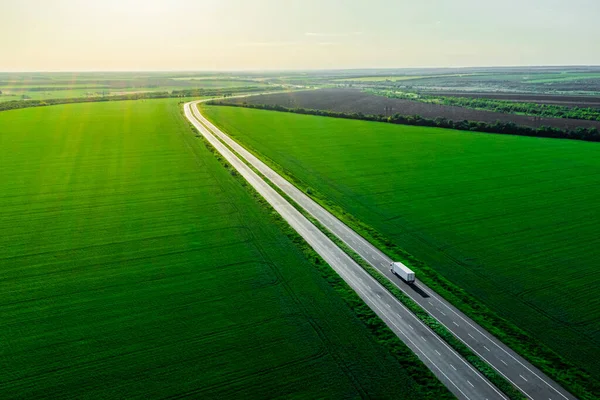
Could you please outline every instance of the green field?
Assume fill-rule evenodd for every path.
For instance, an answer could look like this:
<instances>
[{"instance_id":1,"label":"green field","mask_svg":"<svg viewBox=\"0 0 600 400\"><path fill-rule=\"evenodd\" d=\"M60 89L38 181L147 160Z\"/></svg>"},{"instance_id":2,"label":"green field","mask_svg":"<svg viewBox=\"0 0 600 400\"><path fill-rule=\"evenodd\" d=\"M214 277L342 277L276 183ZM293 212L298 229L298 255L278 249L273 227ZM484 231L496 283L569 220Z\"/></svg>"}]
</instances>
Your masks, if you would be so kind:
<instances>
[{"instance_id":1,"label":"green field","mask_svg":"<svg viewBox=\"0 0 600 400\"><path fill-rule=\"evenodd\" d=\"M81 89L76 87L70 88L61 88L61 90L37 91L27 90L27 88L17 87L0 87L0 91L2 91L2 95L0 95L0 102L26 100L40 100L57 99L95 97L100 97L103 95L111 95L111 90L104 88L91 88ZM151 91L158 91L156 90L148 90Z\"/></svg>"},{"instance_id":2,"label":"green field","mask_svg":"<svg viewBox=\"0 0 600 400\"><path fill-rule=\"evenodd\" d=\"M460 77L474 76L480 74L457 74L435 75L416 75L394 76L369 76L339 79L335 80L343 82L345 81L368 82L382 82L389 81L393 82L411 80L433 78Z\"/></svg>"},{"instance_id":3,"label":"green field","mask_svg":"<svg viewBox=\"0 0 600 400\"><path fill-rule=\"evenodd\" d=\"M600 80L600 73L561 73L559 74L550 74L544 75L540 77L534 76L528 78L527 83L545 83L566 82L584 80Z\"/></svg>"},{"instance_id":4,"label":"green field","mask_svg":"<svg viewBox=\"0 0 600 400\"><path fill-rule=\"evenodd\" d=\"M159 398L187 396L193 398L272 398L276 397L339 398L420 398L423 393L395 358L376 339L276 222L273 212L261 205L192 133L176 101L169 99L68 105L0 112L0 223L2 227L0 245L0 398Z\"/></svg>"},{"instance_id":5,"label":"green field","mask_svg":"<svg viewBox=\"0 0 600 400\"><path fill-rule=\"evenodd\" d=\"M18 74L0 73L0 102L19 100L41 100L71 98L108 96L139 92L160 92L191 89L233 89L245 87L268 87L264 82L241 77L237 79L218 75L198 76L174 73L74 73L70 74L62 73L44 73Z\"/></svg>"},{"instance_id":6,"label":"green field","mask_svg":"<svg viewBox=\"0 0 600 400\"><path fill-rule=\"evenodd\" d=\"M600 378L600 299L599 238L600 188L600 145L593 143L462 132L458 131L347 120L241 108L205 106L205 114L239 141L271 160L309 187L426 263L497 313L527 331L568 360Z\"/></svg>"}]
</instances>

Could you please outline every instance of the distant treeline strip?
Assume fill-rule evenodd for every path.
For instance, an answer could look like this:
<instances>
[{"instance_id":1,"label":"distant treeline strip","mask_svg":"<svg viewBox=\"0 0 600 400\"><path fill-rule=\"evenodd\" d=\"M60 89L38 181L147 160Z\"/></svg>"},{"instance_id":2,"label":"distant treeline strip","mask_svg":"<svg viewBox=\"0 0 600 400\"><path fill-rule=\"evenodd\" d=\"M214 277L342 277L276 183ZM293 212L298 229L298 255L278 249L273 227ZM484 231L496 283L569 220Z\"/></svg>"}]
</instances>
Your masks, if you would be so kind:
<instances>
[{"instance_id":1,"label":"distant treeline strip","mask_svg":"<svg viewBox=\"0 0 600 400\"><path fill-rule=\"evenodd\" d=\"M105 86L82 86L78 87L60 86L36 87L20 87L16 86L12 87L0 87L0 94L2 91L21 92L47 92L54 91L77 90L94 90L109 89L112 87L104 85Z\"/></svg>"},{"instance_id":2,"label":"distant treeline strip","mask_svg":"<svg viewBox=\"0 0 600 400\"><path fill-rule=\"evenodd\" d=\"M85 97L37 100L17 100L4 102L0 102L0 112L3 111L35 107L40 107L53 105L94 102L119 101L130 100L170 98L191 97L203 97L220 96L227 97L241 93L250 93L281 90L281 86L270 86L268 87L243 87L223 89L191 89L157 92L138 93L110 96Z\"/></svg>"},{"instance_id":3,"label":"distant treeline strip","mask_svg":"<svg viewBox=\"0 0 600 400\"><path fill-rule=\"evenodd\" d=\"M489 133L551 138L556 138L600 142L600 133L597 128L577 128L573 130L569 130L543 126L538 128L534 128L518 125L514 123L497 121L493 123L466 120L462 121L455 121L441 117L433 119L424 118L418 115L406 115L396 114L392 116L376 115L367 115L360 113L348 113L300 108L289 108L278 105L254 104L219 101L212 101L207 104L250 108L329 117L390 123L396 124L435 127Z\"/></svg>"},{"instance_id":4,"label":"distant treeline strip","mask_svg":"<svg viewBox=\"0 0 600 400\"><path fill-rule=\"evenodd\" d=\"M541 104L530 102L522 102L506 100L465 97L439 96L411 93L371 90L367 90L368 93L386 97L410 100L431 104L437 104L462 107L480 110L486 110L503 113L520 114L557 118L588 120L595 121L600 121L600 109L588 107L571 107L549 104Z\"/></svg>"}]
</instances>

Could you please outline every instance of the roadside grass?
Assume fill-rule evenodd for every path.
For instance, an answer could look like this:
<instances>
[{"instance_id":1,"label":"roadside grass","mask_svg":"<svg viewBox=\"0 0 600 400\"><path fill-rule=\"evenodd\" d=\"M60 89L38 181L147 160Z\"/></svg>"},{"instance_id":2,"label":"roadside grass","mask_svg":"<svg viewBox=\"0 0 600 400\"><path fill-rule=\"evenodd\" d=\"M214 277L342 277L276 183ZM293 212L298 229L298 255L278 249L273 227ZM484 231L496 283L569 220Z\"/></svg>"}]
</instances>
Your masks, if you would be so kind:
<instances>
[{"instance_id":1,"label":"roadside grass","mask_svg":"<svg viewBox=\"0 0 600 400\"><path fill-rule=\"evenodd\" d=\"M597 235L593 218L596 190L594 168L598 168L595 144L475 134L440 129L407 127L237 108L204 106L205 115L224 130L287 177L292 177L298 186L383 250L413 266L419 273L419 278L580 398L593 399L598 392L597 371L597 329L600 306L592 294L598 285L594 261L598 254L593 240Z\"/></svg>"},{"instance_id":2,"label":"roadside grass","mask_svg":"<svg viewBox=\"0 0 600 400\"><path fill-rule=\"evenodd\" d=\"M298 241L285 235L272 212L259 204L195 137L181 115L177 98L131 102L86 103L0 112L1 223L4 232L0 238L0 350L0 393L7 398L57 397L62 398L160 398L173 396L265 398L275 396L405 398L437 398L424 387L409 376L410 365L402 365L373 336L341 295L315 267L316 259L308 259Z\"/></svg>"}]
</instances>

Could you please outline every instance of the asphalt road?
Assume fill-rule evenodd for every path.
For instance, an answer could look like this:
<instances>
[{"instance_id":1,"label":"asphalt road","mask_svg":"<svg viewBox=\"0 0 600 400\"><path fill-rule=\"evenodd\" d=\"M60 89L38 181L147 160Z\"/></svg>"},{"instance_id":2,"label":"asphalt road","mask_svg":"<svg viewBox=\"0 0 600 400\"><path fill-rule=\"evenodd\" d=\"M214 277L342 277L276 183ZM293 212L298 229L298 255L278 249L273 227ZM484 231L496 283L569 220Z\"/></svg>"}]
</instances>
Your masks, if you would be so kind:
<instances>
[{"instance_id":1,"label":"asphalt road","mask_svg":"<svg viewBox=\"0 0 600 400\"><path fill-rule=\"evenodd\" d=\"M537 400L576 399L571 394L497 339L418 280L411 286L389 272L389 265L392 260L297 188L220 130L200 114L194 105L195 116L218 137L233 149L272 182L328 229L374 267L378 269L399 288L442 324L475 353L495 369L528 397Z\"/></svg>"},{"instance_id":2,"label":"asphalt road","mask_svg":"<svg viewBox=\"0 0 600 400\"><path fill-rule=\"evenodd\" d=\"M241 175L307 242L344 280L363 300L398 336L424 363L459 399L477 400L482 399L507 399L501 392L417 318L392 295L314 225L211 133L199 120L200 116L195 105L197 102L184 104L185 115L199 131Z\"/></svg>"}]
</instances>

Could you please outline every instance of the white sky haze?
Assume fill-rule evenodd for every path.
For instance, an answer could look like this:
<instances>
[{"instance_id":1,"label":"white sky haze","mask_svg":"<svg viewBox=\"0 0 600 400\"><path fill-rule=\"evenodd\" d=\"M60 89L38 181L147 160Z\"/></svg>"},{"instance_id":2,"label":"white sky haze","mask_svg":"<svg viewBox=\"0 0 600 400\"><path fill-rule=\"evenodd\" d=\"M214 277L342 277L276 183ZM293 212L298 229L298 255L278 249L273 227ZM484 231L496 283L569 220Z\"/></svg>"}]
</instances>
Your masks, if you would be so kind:
<instances>
[{"instance_id":1,"label":"white sky haze","mask_svg":"<svg viewBox=\"0 0 600 400\"><path fill-rule=\"evenodd\" d=\"M355 68L536 65L600 65L600 1L594 0L368 0L92 0L0 0L0 71L144 70L211 70Z\"/></svg>"}]
</instances>

